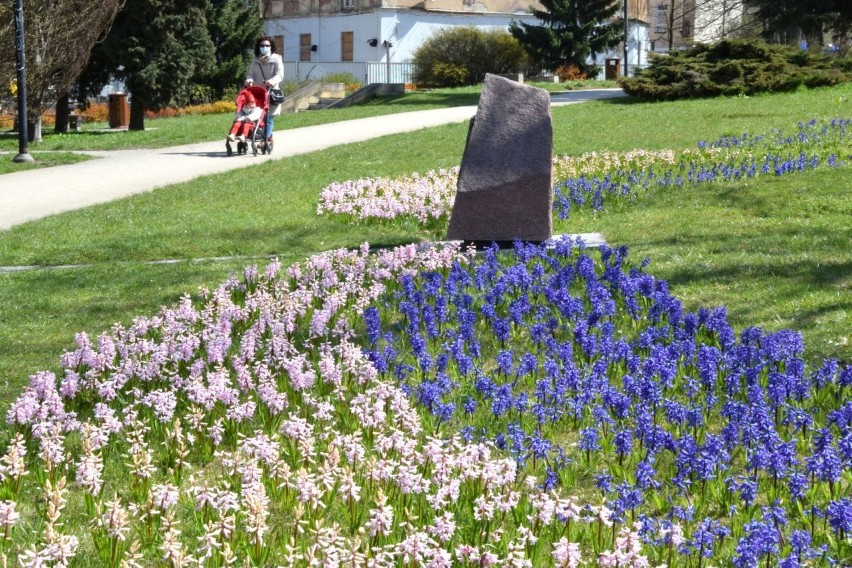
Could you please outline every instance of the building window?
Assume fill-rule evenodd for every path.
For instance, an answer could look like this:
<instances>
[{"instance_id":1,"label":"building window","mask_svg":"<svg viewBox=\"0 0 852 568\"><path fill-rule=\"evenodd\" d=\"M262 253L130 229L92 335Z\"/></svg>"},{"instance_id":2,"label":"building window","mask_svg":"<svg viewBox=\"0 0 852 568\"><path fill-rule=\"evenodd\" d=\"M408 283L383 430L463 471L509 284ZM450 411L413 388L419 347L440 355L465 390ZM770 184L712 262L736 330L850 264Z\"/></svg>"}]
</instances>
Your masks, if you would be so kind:
<instances>
[{"instance_id":1,"label":"building window","mask_svg":"<svg viewBox=\"0 0 852 568\"><path fill-rule=\"evenodd\" d=\"M354 32L349 31L345 32L341 32L341 61L353 61L354 36Z\"/></svg>"},{"instance_id":2,"label":"building window","mask_svg":"<svg viewBox=\"0 0 852 568\"><path fill-rule=\"evenodd\" d=\"M277 36L272 36L276 46L278 54L284 59L284 35L275 35Z\"/></svg>"},{"instance_id":3,"label":"building window","mask_svg":"<svg viewBox=\"0 0 852 568\"><path fill-rule=\"evenodd\" d=\"M356 7L356 0L340 0L341 4L341 10L344 11L350 11L355 9Z\"/></svg>"},{"instance_id":4,"label":"building window","mask_svg":"<svg viewBox=\"0 0 852 568\"><path fill-rule=\"evenodd\" d=\"M300 34L300 40L299 61L311 61L311 34Z\"/></svg>"},{"instance_id":5,"label":"building window","mask_svg":"<svg viewBox=\"0 0 852 568\"><path fill-rule=\"evenodd\" d=\"M668 28L668 6L664 4L659 4L657 7L655 25L655 32L658 33L665 32Z\"/></svg>"}]
</instances>

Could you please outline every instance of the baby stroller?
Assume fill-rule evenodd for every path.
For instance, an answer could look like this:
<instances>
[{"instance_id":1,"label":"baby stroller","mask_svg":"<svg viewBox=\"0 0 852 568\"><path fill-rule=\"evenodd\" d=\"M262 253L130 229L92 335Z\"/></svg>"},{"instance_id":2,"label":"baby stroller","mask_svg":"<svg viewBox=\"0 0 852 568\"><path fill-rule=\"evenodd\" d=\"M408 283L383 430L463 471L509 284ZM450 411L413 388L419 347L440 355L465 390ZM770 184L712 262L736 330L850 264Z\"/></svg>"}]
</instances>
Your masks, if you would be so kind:
<instances>
[{"instance_id":1,"label":"baby stroller","mask_svg":"<svg viewBox=\"0 0 852 568\"><path fill-rule=\"evenodd\" d=\"M251 86L245 88L237 94L236 104L238 112L246 104L247 94L250 93L254 97L256 104L261 110L261 118L252 123L251 134L246 137L246 142L238 141L236 144L236 150L238 155L247 154L249 144L251 145L252 153L256 156L259 150L262 154L272 153L272 143L266 141L264 137L265 123L268 110L268 99L266 89L260 86ZM233 150L230 141L226 141L226 149L228 157L233 155Z\"/></svg>"}]
</instances>

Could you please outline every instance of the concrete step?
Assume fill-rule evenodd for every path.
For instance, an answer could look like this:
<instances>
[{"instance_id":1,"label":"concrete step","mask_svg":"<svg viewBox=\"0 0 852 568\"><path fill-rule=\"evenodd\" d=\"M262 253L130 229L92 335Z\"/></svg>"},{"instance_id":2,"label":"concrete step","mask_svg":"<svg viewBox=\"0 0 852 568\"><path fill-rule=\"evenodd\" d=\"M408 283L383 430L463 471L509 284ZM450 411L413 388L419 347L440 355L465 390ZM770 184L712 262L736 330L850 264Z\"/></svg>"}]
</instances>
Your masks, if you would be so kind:
<instances>
[{"instance_id":1,"label":"concrete step","mask_svg":"<svg viewBox=\"0 0 852 568\"><path fill-rule=\"evenodd\" d=\"M344 88L336 89L326 89L322 90L317 94L321 98L331 98L339 100L345 98L346 94Z\"/></svg>"},{"instance_id":2,"label":"concrete step","mask_svg":"<svg viewBox=\"0 0 852 568\"><path fill-rule=\"evenodd\" d=\"M308 106L308 110L320 110L324 109L328 107L339 99L324 99L316 103L312 103Z\"/></svg>"}]
</instances>

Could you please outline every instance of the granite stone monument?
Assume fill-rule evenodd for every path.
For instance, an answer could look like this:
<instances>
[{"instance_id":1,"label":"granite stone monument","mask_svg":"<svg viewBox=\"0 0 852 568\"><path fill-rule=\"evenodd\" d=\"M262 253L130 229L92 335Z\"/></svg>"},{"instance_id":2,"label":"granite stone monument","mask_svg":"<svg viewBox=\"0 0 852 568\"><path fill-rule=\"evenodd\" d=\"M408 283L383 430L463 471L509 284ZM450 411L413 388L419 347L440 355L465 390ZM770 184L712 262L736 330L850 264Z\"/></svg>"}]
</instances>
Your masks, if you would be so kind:
<instances>
[{"instance_id":1,"label":"granite stone monument","mask_svg":"<svg viewBox=\"0 0 852 568\"><path fill-rule=\"evenodd\" d=\"M457 193L446 238L478 243L522 241L542 242L552 237L552 158L553 136L549 94L545 90L520 84L489 73L485 79L476 115L472 120L458 178Z\"/></svg>"}]
</instances>

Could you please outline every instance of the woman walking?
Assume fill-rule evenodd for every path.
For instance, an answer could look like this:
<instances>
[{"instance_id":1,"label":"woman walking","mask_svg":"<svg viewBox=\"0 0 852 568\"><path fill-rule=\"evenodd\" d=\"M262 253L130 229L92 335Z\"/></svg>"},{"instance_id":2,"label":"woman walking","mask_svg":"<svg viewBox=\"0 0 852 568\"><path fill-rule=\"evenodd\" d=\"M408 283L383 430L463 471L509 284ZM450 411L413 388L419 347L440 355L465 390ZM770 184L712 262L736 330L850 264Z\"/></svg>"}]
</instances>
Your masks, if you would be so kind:
<instances>
[{"instance_id":1,"label":"woman walking","mask_svg":"<svg viewBox=\"0 0 852 568\"><path fill-rule=\"evenodd\" d=\"M278 88L284 77L284 66L282 58L278 53L276 43L271 37L265 36L256 41L254 52L256 57L249 66L245 83L246 87L256 84L263 87L268 91L274 88ZM267 149L271 152L273 140L273 125L274 117L280 114L280 105L274 105L270 102L269 108L266 119L264 137L267 145Z\"/></svg>"}]
</instances>

